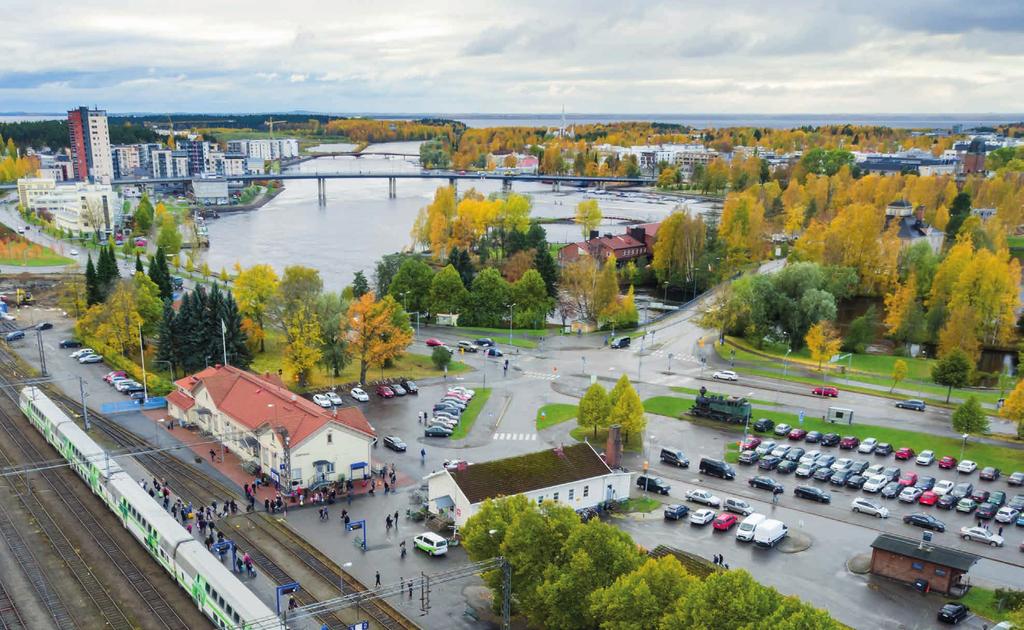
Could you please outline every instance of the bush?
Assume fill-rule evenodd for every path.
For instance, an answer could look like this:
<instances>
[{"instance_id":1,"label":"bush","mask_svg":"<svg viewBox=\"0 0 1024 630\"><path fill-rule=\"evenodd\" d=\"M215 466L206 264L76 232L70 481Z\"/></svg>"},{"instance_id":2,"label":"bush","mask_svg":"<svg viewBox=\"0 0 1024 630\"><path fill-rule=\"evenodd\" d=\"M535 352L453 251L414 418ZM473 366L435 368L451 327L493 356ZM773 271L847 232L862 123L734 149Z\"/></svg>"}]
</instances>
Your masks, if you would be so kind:
<instances>
[{"instance_id":1,"label":"bush","mask_svg":"<svg viewBox=\"0 0 1024 630\"><path fill-rule=\"evenodd\" d=\"M443 369L450 364L452 356L452 352L443 346L436 346L431 353L431 359L435 367L439 370Z\"/></svg>"}]
</instances>

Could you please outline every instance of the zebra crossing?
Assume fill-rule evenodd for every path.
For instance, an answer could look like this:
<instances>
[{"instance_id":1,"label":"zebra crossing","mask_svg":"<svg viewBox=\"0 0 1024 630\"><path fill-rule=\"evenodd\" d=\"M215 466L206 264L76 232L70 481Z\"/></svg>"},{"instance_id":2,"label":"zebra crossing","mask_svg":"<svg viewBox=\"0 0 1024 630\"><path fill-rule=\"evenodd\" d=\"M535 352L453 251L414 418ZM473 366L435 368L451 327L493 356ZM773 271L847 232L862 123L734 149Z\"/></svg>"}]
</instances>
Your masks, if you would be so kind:
<instances>
[{"instance_id":1,"label":"zebra crossing","mask_svg":"<svg viewBox=\"0 0 1024 630\"><path fill-rule=\"evenodd\" d=\"M556 373L543 372L527 371L522 372L526 377L544 380L554 380L561 376Z\"/></svg>"},{"instance_id":2,"label":"zebra crossing","mask_svg":"<svg viewBox=\"0 0 1024 630\"><path fill-rule=\"evenodd\" d=\"M498 441L537 441L537 433L495 433L492 438L493 440Z\"/></svg>"}]
</instances>

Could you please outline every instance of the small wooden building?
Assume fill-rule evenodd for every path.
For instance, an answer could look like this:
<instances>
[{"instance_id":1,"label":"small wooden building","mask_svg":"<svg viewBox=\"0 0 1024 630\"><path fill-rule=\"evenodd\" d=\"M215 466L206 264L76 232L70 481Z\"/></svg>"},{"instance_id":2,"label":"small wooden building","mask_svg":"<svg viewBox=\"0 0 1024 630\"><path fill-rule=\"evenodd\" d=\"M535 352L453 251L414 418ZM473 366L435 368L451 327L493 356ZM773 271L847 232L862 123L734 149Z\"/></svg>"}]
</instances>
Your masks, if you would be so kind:
<instances>
[{"instance_id":1,"label":"small wooden building","mask_svg":"<svg viewBox=\"0 0 1024 630\"><path fill-rule=\"evenodd\" d=\"M962 595L967 589L967 585L961 579L979 558L972 554L922 541L886 533L879 535L872 544L871 573L913 585L922 585L918 581L923 580L928 590L956 596Z\"/></svg>"}]
</instances>

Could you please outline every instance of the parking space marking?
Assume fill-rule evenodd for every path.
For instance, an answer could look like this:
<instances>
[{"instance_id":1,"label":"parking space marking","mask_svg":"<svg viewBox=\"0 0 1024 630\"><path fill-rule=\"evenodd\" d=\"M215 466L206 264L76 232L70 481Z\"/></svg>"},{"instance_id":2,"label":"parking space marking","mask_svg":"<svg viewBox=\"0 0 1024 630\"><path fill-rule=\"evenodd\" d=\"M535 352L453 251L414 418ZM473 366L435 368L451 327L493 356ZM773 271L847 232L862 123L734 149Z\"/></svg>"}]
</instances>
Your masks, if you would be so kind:
<instances>
[{"instance_id":1,"label":"parking space marking","mask_svg":"<svg viewBox=\"0 0 1024 630\"><path fill-rule=\"evenodd\" d=\"M492 438L493 440L508 441L537 441L537 433L495 433Z\"/></svg>"}]
</instances>

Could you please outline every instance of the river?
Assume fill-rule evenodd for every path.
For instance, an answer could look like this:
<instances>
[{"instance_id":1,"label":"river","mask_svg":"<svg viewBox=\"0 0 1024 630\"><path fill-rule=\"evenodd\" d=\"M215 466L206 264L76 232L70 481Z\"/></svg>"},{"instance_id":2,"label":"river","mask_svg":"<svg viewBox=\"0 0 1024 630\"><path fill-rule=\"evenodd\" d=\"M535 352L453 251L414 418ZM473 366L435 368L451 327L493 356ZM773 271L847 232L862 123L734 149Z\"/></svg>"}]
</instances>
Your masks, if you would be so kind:
<instances>
[{"instance_id":1,"label":"river","mask_svg":"<svg viewBox=\"0 0 1024 630\"><path fill-rule=\"evenodd\" d=\"M231 268L237 260L245 267L257 263L268 263L280 272L286 265L301 264L319 268L327 288L337 291L351 283L354 273L362 269L370 279L375 263L382 255L408 248L411 244L410 231L417 212L431 201L437 186L447 185L447 179L398 180L397 199L387 197L387 179L359 179L355 180L327 180L327 206L318 206L315 180L288 181L282 194L258 210L223 215L209 222L211 247L199 256L215 271ZM300 164L296 168L303 172L350 172L411 173L420 171L418 166L404 159L381 157L324 157ZM677 202L636 195L629 198L601 194L599 202L605 215L647 221L658 221L672 211ZM531 195L535 217L572 217L578 202L593 195L577 191L553 193L550 186L538 183L516 183L514 191ZM546 224L550 242L567 242L581 238L579 226L571 224ZM417 143L387 143L370 147L375 152L418 153ZM480 180L471 184L481 193L488 194L500 190L500 181ZM625 229L607 221L601 228L620 233ZM460 192L467 190L472 182L459 181ZM699 204L691 204L698 212L706 209Z\"/></svg>"}]
</instances>

